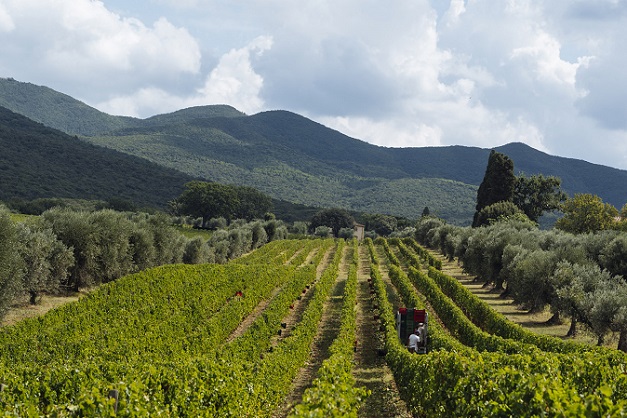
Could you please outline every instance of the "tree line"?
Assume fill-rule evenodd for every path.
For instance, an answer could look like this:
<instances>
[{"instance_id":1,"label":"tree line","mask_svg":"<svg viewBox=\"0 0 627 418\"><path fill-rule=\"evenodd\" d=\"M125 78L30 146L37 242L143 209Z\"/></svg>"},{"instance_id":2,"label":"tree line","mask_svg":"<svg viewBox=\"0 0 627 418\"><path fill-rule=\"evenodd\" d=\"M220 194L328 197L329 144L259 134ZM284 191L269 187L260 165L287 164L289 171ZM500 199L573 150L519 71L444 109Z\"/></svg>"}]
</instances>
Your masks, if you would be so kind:
<instances>
[{"instance_id":1,"label":"tree line","mask_svg":"<svg viewBox=\"0 0 627 418\"><path fill-rule=\"evenodd\" d=\"M423 217L416 227L416 239L427 246L438 249L452 261L456 259L463 264L464 270L506 296L512 297L515 303L531 312L542 311L548 307L553 315L549 322L562 322L564 317L570 319L569 336L575 336L580 323L595 334L600 345L610 331L619 333L619 349L627 352L627 234L627 204L620 211L593 195L579 193L570 199L560 190L560 178L537 175L529 177L513 175L513 161L506 155L492 151L489 157L485 175L477 193L477 204L472 227L453 226L439 219L427 216ZM538 230L537 220L544 212L560 210L563 215L551 230Z\"/></svg>"},{"instance_id":2,"label":"tree line","mask_svg":"<svg viewBox=\"0 0 627 418\"><path fill-rule=\"evenodd\" d=\"M451 260L457 259L462 263L465 271L476 276L478 280L513 298L515 303L531 312L542 311L548 307L553 314L550 322L560 322L569 317L571 326L567 336L576 336L579 323L597 335L598 343L602 344L610 331L620 333L619 348L627 352L627 284L624 279L627 275L627 236L623 231L611 230L581 234L575 234L557 229L542 231L530 223L516 219L504 219L480 228L452 226L436 218L425 218L417 225L416 240L432 248L438 248Z\"/></svg>"},{"instance_id":3,"label":"tree line","mask_svg":"<svg viewBox=\"0 0 627 418\"><path fill-rule=\"evenodd\" d=\"M627 204L619 211L609 203L604 203L600 197L586 193L576 194L570 199L561 189L561 179L553 176L535 175L528 177L524 175L514 176L514 162L507 156L493 150L489 156L485 174L477 192L476 209L473 219L472 227L483 226L502 218L515 217L536 223L545 212L561 212L562 216L555 224L555 228L574 233L585 233L610 229L616 229L627 231Z\"/></svg>"},{"instance_id":4,"label":"tree line","mask_svg":"<svg viewBox=\"0 0 627 418\"><path fill-rule=\"evenodd\" d=\"M253 221L237 220L227 226L225 221L215 220L218 227L208 239L199 236L188 238L173 226L172 217L163 214L131 213L116 212L112 210L76 211L66 208L55 208L45 211L41 216L29 218L25 221L14 221L5 207L0 206L0 317L17 300L28 294L30 303L36 303L43 293L54 293L66 291L78 291L82 288L112 281L125 275L163 264L180 263L223 263L261 246L272 240L287 238L287 227L280 221L274 219Z\"/></svg>"}]
</instances>

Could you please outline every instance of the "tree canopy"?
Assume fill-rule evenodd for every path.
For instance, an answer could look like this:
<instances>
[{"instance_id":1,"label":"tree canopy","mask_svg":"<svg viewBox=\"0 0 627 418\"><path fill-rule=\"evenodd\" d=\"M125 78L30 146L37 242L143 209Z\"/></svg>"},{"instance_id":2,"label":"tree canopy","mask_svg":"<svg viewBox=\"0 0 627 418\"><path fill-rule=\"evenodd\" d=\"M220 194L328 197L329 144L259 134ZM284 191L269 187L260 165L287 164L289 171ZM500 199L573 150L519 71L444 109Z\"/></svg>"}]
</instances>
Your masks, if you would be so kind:
<instances>
[{"instance_id":1,"label":"tree canopy","mask_svg":"<svg viewBox=\"0 0 627 418\"><path fill-rule=\"evenodd\" d=\"M315 214L312 218L310 223L309 230L310 232L314 232L318 226L326 226L331 228L335 237L338 236L340 229L345 228L353 228L354 224L354 219L349 212L343 209L335 208L324 209Z\"/></svg>"},{"instance_id":2,"label":"tree canopy","mask_svg":"<svg viewBox=\"0 0 627 418\"><path fill-rule=\"evenodd\" d=\"M515 176L513 161L507 156L493 150L490 155L484 178L477 192L477 204L472 226L475 227L485 225L500 216L513 215L513 206L519 208L532 222L537 222L544 212L559 209L561 204L567 197L561 189L561 179L554 176L534 175L527 177L523 175ZM490 207L498 203L500 206ZM487 206L492 208L486 212ZM505 203L511 202L512 206Z\"/></svg>"},{"instance_id":3,"label":"tree canopy","mask_svg":"<svg viewBox=\"0 0 627 418\"><path fill-rule=\"evenodd\" d=\"M242 218L247 220L260 219L273 208L271 198L251 187L225 185L217 183L200 181L193 181L186 184L184 192L170 204L176 213L186 215L203 218L203 226L209 219L222 217L229 220Z\"/></svg>"},{"instance_id":4,"label":"tree canopy","mask_svg":"<svg viewBox=\"0 0 627 418\"><path fill-rule=\"evenodd\" d=\"M476 210L473 221L473 227L481 226L479 215L480 211L487 206L503 201L513 201L516 178L514 174L514 165L512 160L504 154L492 150L490 154L484 178L478 189L477 198Z\"/></svg>"},{"instance_id":5,"label":"tree canopy","mask_svg":"<svg viewBox=\"0 0 627 418\"><path fill-rule=\"evenodd\" d=\"M562 230L573 233L585 233L598 231L610 228L615 223L615 219L618 215L617 209L610 204L604 203L600 197L590 194L577 194L571 199L569 199L561 205L561 210L566 215L557 221L555 227Z\"/></svg>"},{"instance_id":6,"label":"tree canopy","mask_svg":"<svg viewBox=\"0 0 627 418\"><path fill-rule=\"evenodd\" d=\"M560 208L560 204L568 198L561 190L561 179L557 177L551 176L546 177L541 174L539 175L533 175L529 177L521 176L516 177L514 188L513 203L525 213L529 219L536 222L544 212L555 210Z\"/></svg>"}]
</instances>

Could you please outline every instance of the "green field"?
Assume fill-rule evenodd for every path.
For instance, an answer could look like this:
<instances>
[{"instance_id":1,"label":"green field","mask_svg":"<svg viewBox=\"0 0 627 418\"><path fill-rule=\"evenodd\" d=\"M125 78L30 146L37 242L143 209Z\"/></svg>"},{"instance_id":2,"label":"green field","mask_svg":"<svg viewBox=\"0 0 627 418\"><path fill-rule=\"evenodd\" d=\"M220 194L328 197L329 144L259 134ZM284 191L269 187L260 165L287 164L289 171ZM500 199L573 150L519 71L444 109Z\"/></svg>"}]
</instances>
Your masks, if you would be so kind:
<instances>
[{"instance_id":1,"label":"green field","mask_svg":"<svg viewBox=\"0 0 627 418\"><path fill-rule=\"evenodd\" d=\"M627 365L624 353L534 333L504 318L441 269L442 262L411 239L347 242L330 240L278 240L224 265L168 265L133 274L104 285L75 302L0 330L0 409L5 416L356 416L370 417L401 416L617 416L627 413ZM428 355L410 354L395 334L394 313L399 306L426 307L430 313Z\"/></svg>"}]
</instances>

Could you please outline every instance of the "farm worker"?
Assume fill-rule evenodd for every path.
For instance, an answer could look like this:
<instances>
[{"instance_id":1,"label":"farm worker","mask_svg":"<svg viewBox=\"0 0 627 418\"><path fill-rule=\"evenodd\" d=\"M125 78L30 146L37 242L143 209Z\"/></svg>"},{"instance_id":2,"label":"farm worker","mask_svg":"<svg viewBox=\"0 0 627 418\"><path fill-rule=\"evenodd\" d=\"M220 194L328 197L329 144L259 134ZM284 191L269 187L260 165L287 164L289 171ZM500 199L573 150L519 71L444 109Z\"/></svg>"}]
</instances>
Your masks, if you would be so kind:
<instances>
[{"instance_id":1,"label":"farm worker","mask_svg":"<svg viewBox=\"0 0 627 418\"><path fill-rule=\"evenodd\" d=\"M423 346L426 341L425 338L425 332L424 323L419 323L417 329L416 329L418 337L419 337L419 343L422 343Z\"/></svg>"},{"instance_id":2,"label":"farm worker","mask_svg":"<svg viewBox=\"0 0 627 418\"><path fill-rule=\"evenodd\" d=\"M410 352L415 353L421 340L420 336L420 332L418 328L416 328L414 332L408 337L408 348Z\"/></svg>"}]
</instances>

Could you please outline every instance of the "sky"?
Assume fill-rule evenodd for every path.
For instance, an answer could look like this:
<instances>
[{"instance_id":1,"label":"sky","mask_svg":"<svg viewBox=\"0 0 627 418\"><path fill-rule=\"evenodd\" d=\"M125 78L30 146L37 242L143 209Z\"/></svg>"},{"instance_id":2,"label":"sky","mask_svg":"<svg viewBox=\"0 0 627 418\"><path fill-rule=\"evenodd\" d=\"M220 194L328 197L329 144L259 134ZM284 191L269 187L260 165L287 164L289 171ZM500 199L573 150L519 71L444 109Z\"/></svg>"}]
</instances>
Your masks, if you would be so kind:
<instances>
[{"instance_id":1,"label":"sky","mask_svg":"<svg viewBox=\"0 0 627 418\"><path fill-rule=\"evenodd\" d=\"M386 147L411 147L461 145L489 148L518 141L550 154L574 158L627 170L627 1L623 0L332 0L0 0L0 76L54 88L109 114L147 117L197 105L228 104L248 114L277 109L295 112L358 139Z\"/></svg>"}]
</instances>

